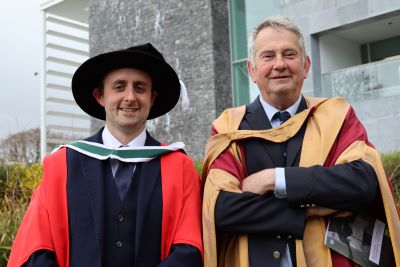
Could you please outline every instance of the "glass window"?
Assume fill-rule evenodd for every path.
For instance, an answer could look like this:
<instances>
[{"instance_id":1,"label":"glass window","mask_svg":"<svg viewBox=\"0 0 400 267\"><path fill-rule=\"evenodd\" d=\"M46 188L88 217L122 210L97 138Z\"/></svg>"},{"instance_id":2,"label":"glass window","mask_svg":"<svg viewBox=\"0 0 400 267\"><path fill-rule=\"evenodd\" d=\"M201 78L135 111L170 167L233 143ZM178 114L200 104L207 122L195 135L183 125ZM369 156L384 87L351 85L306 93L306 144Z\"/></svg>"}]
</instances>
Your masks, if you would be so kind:
<instances>
[{"instance_id":1,"label":"glass window","mask_svg":"<svg viewBox=\"0 0 400 267\"><path fill-rule=\"evenodd\" d=\"M361 45L361 49L362 63L366 63L378 61L387 58L395 56L400 55L400 35L389 39L381 40L370 43L364 44Z\"/></svg>"},{"instance_id":2,"label":"glass window","mask_svg":"<svg viewBox=\"0 0 400 267\"><path fill-rule=\"evenodd\" d=\"M247 40L256 25L269 16L279 15L281 12L281 0L274 0L270 1L260 0L230 0L230 14L231 50L232 72L234 100L234 105L236 106L251 103L259 93L257 86L249 79L247 68L247 59L248 55Z\"/></svg>"}]
</instances>

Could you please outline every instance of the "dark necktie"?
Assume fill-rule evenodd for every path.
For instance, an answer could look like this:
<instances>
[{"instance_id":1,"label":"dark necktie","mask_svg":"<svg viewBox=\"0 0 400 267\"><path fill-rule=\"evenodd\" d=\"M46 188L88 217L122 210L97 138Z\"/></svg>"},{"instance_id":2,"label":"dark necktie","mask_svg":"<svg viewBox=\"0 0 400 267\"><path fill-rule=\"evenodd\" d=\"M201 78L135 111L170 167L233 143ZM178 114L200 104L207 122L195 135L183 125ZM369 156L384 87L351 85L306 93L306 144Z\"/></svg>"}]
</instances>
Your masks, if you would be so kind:
<instances>
[{"instance_id":1,"label":"dark necktie","mask_svg":"<svg viewBox=\"0 0 400 267\"><path fill-rule=\"evenodd\" d=\"M274 115L280 120L281 124L287 121L291 116L289 112L285 111L281 112L278 112Z\"/></svg>"},{"instance_id":2,"label":"dark necktie","mask_svg":"<svg viewBox=\"0 0 400 267\"><path fill-rule=\"evenodd\" d=\"M282 124L288 120L291 116L289 112L285 111L281 112L282 111L277 111L273 117L278 119L280 120L280 124ZM285 158L285 162L286 161L287 143L287 141L281 144L281 146L282 152Z\"/></svg>"},{"instance_id":3,"label":"dark necktie","mask_svg":"<svg viewBox=\"0 0 400 267\"><path fill-rule=\"evenodd\" d=\"M116 185L118 189L121 201L123 201L129 189L130 184L133 176L134 163L120 161L116 172L114 177Z\"/></svg>"}]
</instances>

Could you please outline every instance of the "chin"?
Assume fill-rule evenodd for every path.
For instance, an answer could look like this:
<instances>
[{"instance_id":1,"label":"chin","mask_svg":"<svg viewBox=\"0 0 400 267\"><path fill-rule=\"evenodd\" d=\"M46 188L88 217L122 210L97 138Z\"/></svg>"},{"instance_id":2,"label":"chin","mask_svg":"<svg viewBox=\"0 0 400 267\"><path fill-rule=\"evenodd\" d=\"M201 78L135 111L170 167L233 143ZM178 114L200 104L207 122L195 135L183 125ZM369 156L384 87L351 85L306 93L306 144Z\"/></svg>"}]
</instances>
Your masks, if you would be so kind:
<instances>
[{"instance_id":1,"label":"chin","mask_svg":"<svg viewBox=\"0 0 400 267\"><path fill-rule=\"evenodd\" d=\"M277 95L283 96L292 94L293 92L293 90L286 87L278 87L270 91L273 92Z\"/></svg>"}]
</instances>

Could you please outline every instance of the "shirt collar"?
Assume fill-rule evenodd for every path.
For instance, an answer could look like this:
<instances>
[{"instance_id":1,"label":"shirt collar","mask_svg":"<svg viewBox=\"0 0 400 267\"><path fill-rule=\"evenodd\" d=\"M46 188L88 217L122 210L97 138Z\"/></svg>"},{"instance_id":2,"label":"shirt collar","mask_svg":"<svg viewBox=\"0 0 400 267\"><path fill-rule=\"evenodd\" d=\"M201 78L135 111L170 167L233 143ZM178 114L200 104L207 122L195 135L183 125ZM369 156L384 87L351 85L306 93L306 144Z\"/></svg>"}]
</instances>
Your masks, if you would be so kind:
<instances>
[{"instance_id":1,"label":"shirt collar","mask_svg":"<svg viewBox=\"0 0 400 267\"><path fill-rule=\"evenodd\" d=\"M117 148L118 148L124 145L119 141L119 140L114 137L108 129L106 125L103 130L102 135L103 144L110 147ZM127 146L132 147L144 146L146 139L146 130L143 130L139 135L128 143Z\"/></svg>"},{"instance_id":2,"label":"shirt collar","mask_svg":"<svg viewBox=\"0 0 400 267\"><path fill-rule=\"evenodd\" d=\"M262 99L261 95L259 95L259 99L264 110L270 122L272 119L276 112L280 111ZM291 106L285 110L281 110L284 111L288 111L291 116L295 115L298 108L300 104L301 98L302 96L300 95L297 101Z\"/></svg>"}]
</instances>

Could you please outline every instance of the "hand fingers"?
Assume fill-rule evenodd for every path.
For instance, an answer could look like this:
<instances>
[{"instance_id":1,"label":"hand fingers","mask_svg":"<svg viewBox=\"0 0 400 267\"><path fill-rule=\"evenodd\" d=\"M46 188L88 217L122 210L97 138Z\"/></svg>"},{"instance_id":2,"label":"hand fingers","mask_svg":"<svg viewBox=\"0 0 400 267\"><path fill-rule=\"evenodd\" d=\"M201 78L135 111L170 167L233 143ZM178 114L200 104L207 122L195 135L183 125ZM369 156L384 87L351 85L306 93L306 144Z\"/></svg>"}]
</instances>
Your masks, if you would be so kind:
<instances>
[{"instance_id":1,"label":"hand fingers","mask_svg":"<svg viewBox=\"0 0 400 267\"><path fill-rule=\"evenodd\" d=\"M333 209L322 207L311 207L307 209L307 215L308 217L313 216L318 216L322 217L323 216L327 216L335 213L338 211Z\"/></svg>"},{"instance_id":2,"label":"hand fingers","mask_svg":"<svg viewBox=\"0 0 400 267\"><path fill-rule=\"evenodd\" d=\"M352 216L353 213L349 211L339 211L335 213L334 216L334 217L339 218L343 218L347 217Z\"/></svg>"}]
</instances>

